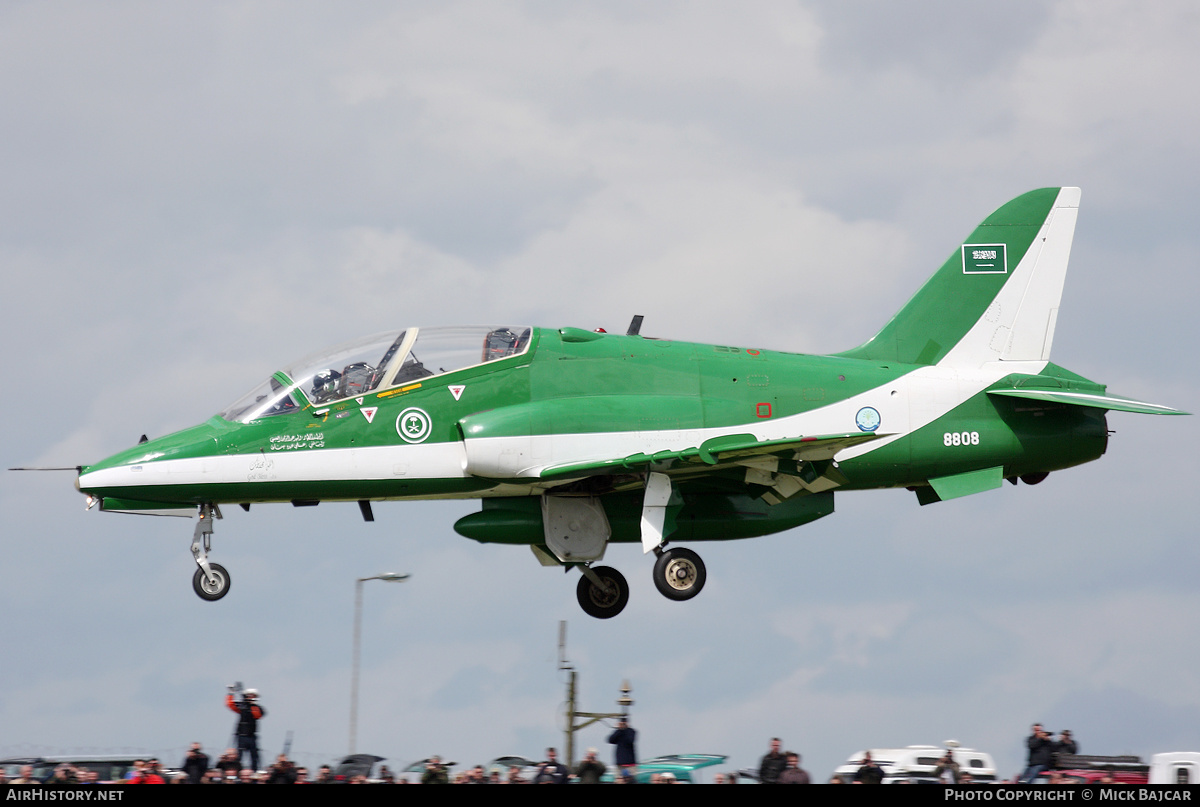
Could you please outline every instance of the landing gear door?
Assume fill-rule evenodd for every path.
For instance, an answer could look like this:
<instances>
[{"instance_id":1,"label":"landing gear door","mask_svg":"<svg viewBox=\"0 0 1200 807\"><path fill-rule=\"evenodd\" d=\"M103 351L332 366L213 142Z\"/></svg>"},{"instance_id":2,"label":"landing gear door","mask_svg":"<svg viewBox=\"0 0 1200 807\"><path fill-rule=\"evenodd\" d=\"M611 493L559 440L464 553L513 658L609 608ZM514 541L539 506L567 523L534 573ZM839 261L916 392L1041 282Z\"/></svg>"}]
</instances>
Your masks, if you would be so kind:
<instances>
[{"instance_id":1,"label":"landing gear door","mask_svg":"<svg viewBox=\"0 0 1200 807\"><path fill-rule=\"evenodd\" d=\"M605 510L598 496L570 497L544 494L541 498L542 513L546 545L561 562L579 562L600 560L603 556L612 531Z\"/></svg>"}]
</instances>

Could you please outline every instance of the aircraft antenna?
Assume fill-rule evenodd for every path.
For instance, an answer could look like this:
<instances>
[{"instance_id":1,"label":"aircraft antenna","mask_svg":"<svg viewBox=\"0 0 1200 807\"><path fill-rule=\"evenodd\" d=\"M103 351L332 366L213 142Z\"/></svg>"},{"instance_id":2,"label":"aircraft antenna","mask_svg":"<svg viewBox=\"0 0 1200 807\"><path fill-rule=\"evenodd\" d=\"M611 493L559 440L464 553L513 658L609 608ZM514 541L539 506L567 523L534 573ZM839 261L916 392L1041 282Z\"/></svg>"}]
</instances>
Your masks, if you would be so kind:
<instances>
[{"instance_id":1,"label":"aircraft antenna","mask_svg":"<svg viewBox=\"0 0 1200 807\"><path fill-rule=\"evenodd\" d=\"M14 471L71 471L80 472L83 466L72 466L70 467L12 467L7 470Z\"/></svg>"},{"instance_id":2,"label":"aircraft antenna","mask_svg":"<svg viewBox=\"0 0 1200 807\"><path fill-rule=\"evenodd\" d=\"M644 316L639 314L640 315L634 315L631 322L626 335L634 336L635 335L639 335Z\"/></svg>"}]
</instances>

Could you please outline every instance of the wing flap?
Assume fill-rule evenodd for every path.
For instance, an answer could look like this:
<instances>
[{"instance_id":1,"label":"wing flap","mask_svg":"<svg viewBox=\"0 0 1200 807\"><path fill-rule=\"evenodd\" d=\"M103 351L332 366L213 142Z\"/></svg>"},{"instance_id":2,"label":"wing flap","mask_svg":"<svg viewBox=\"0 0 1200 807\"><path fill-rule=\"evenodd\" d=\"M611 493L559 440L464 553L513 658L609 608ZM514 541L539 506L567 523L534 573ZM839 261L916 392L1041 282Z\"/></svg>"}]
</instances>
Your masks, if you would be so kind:
<instances>
[{"instance_id":1,"label":"wing flap","mask_svg":"<svg viewBox=\"0 0 1200 807\"><path fill-rule=\"evenodd\" d=\"M760 440L749 434L722 435L705 441L701 445L678 450L665 450L649 454L639 452L625 457L550 465L540 471L539 478L548 480L574 477L635 472L651 469L669 475L675 472L694 472L706 466L714 467L763 456L771 455L812 462L832 459L838 452L851 446L889 436L882 434L860 432L768 440Z\"/></svg>"}]
</instances>

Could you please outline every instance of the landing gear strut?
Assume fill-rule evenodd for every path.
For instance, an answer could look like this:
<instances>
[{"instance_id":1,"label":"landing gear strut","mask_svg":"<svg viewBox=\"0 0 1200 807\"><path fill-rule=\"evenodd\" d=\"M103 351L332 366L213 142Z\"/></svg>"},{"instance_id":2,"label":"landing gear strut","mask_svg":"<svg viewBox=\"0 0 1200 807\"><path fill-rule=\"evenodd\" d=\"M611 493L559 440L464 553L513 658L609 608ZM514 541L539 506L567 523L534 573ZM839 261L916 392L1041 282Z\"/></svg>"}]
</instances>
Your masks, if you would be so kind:
<instances>
[{"instance_id":1,"label":"landing gear strut","mask_svg":"<svg viewBox=\"0 0 1200 807\"><path fill-rule=\"evenodd\" d=\"M657 553L653 573L655 586L662 595L672 600L681 601L693 598L701 591L706 581L706 568L700 557L694 552L685 548L675 548Z\"/></svg>"},{"instance_id":2,"label":"landing gear strut","mask_svg":"<svg viewBox=\"0 0 1200 807\"><path fill-rule=\"evenodd\" d=\"M214 504L201 504L199 520L195 528L191 550L198 567L193 578L193 587L197 595L208 601L217 601L228 593L230 586L230 576L223 566L208 561L207 553L211 548L211 536L213 532L212 518L222 518L219 509Z\"/></svg>"},{"instance_id":3,"label":"landing gear strut","mask_svg":"<svg viewBox=\"0 0 1200 807\"><path fill-rule=\"evenodd\" d=\"M615 616L621 612L627 604L629 596L629 587L623 575L612 567L581 567L582 575L577 586L577 598L582 609L590 616L601 619L607 619Z\"/></svg>"}]
</instances>

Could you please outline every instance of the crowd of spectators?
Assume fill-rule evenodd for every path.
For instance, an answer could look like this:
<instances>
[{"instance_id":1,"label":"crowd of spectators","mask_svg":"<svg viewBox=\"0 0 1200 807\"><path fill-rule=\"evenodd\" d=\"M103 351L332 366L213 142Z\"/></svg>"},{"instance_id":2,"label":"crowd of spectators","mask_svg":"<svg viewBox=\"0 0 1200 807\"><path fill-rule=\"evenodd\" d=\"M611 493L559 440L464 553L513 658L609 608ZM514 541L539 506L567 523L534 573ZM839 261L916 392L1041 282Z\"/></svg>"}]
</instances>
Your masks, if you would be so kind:
<instances>
[{"instance_id":1,"label":"crowd of spectators","mask_svg":"<svg viewBox=\"0 0 1200 807\"><path fill-rule=\"evenodd\" d=\"M557 750L548 747L544 761L489 770L480 764L453 774L437 755L426 760L418 770L396 775L385 764L369 779L367 770L344 772L324 764L314 773L281 753L265 771L243 766L241 749L227 748L214 762L197 742L192 744L178 768L165 768L157 757L135 761L118 784L404 784L499 784L634 783L636 771L635 733L624 720L608 739L615 747L616 763L611 769L600 760L597 748L588 748L582 761L571 770L558 759ZM1059 754L1075 754L1079 748L1067 730L1056 740L1037 723L1027 741L1030 762L1019 781L1026 782L1047 771L1051 783L1057 783L1054 769ZM782 750L782 740L774 737L757 770L741 773L765 784L810 784L810 775L800 767L800 754ZM35 777L34 765L22 765L19 776L9 779L0 768L0 785L90 786L100 784L98 773L82 765L58 764L49 776ZM970 784L969 774L961 770L948 750L932 776L948 784ZM852 780L857 784L877 784L883 781L884 773L867 752ZM667 784L676 782L673 775L664 771L642 781ZM739 774L717 773L714 783L737 783ZM849 783L850 779L835 777L829 783Z\"/></svg>"},{"instance_id":2,"label":"crowd of spectators","mask_svg":"<svg viewBox=\"0 0 1200 807\"><path fill-rule=\"evenodd\" d=\"M609 769L599 758L596 748L589 749L584 759L572 770L557 760L556 749L547 749L546 760L529 767L512 766L505 772L478 765L452 774L437 756L430 758L419 773L396 775L384 764L371 780L366 773L339 774L329 765L321 765L314 776L306 766L297 765L282 753L268 769L257 771L240 765L239 754L233 747L226 750L211 766L199 743L193 743L179 767L174 769L165 768L159 759L136 760L117 784L360 784L374 783L395 784L537 784L600 783ZM19 777L9 779L0 768L0 785L84 786L101 784L98 773L84 766L63 763L56 766L48 777L36 778L33 765L22 765ZM619 783L633 781L619 774L614 779ZM668 782L668 778L656 777L654 783Z\"/></svg>"}]
</instances>

